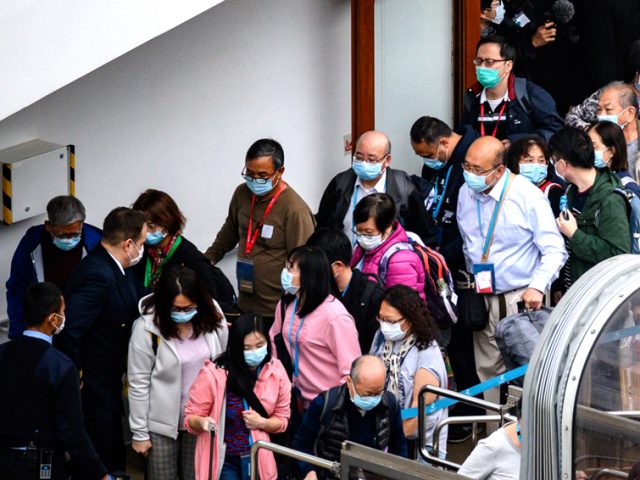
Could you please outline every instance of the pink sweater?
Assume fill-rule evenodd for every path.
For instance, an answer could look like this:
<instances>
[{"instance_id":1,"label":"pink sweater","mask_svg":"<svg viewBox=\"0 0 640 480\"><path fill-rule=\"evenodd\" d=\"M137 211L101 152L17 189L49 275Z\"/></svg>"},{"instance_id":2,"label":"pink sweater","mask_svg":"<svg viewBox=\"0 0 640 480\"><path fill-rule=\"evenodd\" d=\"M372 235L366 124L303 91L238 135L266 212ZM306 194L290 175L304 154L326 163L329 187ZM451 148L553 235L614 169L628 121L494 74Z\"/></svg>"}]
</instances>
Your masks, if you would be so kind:
<instances>
[{"instance_id":1,"label":"pink sweater","mask_svg":"<svg viewBox=\"0 0 640 480\"><path fill-rule=\"evenodd\" d=\"M293 318L293 326L291 332L291 338L294 343L299 330L298 340L299 344L299 376L293 380L294 385L300 390L305 408L320 393L343 382L350 371L352 361L361 355L358 339L358 334L352 317L340 301L329 295L315 310L306 316L300 330L301 318L296 314ZM293 310L293 302L286 308L284 323L282 322L280 306L276 308L275 320L270 332L272 346L276 335L282 331L286 347L295 362L294 349L290 343L288 334Z\"/></svg>"},{"instance_id":2,"label":"pink sweater","mask_svg":"<svg viewBox=\"0 0 640 480\"><path fill-rule=\"evenodd\" d=\"M227 372L208 360L192 385L190 391L190 398L185 407L185 427L192 433L197 435L197 440L195 458L195 480L208 480L210 437L208 432L196 433L188 426L188 420L191 415L208 416L212 417L217 425L221 425L221 416L226 405L225 392L227 377ZM286 430L290 416L291 385L284 367L277 359L273 359L262 368L254 388L254 392L269 415L279 418L282 422L281 432ZM277 480L277 469L275 459L272 452L260 448L258 455L258 469L259 477L263 480ZM224 457L222 441L224 437L224 431L219 431L216 435L216 440L213 453L213 478L218 478L222 466L221 461ZM254 443L260 440L270 441L269 434L261 430L251 430L252 439Z\"/></svg>"}]
</instances>

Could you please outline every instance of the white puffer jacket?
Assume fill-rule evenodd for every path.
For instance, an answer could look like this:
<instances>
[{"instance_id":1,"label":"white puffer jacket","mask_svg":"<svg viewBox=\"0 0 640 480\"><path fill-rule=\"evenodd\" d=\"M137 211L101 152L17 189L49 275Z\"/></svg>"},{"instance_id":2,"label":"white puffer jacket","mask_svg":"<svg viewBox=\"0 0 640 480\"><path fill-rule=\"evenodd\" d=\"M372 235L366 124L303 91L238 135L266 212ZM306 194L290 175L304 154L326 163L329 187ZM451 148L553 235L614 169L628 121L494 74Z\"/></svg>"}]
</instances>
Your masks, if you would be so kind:
<instances>
[{"instance_id":1,"label":"white puffer jacket","mask_svg":"<svg viewBox=\"0 0 640 480\"><path fill-rule=\"evenodd\" d=\"M181 365L173 339L165 339L153 322L153 312L142 314L142 305L151 295L140 300L139 307L141 315L134 323L130 340L128 354L128 378L129 423L135 441L149 440L149 431L175 439L178 435L178 425L180 416L181 380ZM227 320L223 318L221 328L205 335L210 351L210 359L214 360L226 350L228 337ZM153 333L160 338L156 356L153 350ZM219 305L214 301L217 310L222 314Z\"/></svg>"}]
</instances>

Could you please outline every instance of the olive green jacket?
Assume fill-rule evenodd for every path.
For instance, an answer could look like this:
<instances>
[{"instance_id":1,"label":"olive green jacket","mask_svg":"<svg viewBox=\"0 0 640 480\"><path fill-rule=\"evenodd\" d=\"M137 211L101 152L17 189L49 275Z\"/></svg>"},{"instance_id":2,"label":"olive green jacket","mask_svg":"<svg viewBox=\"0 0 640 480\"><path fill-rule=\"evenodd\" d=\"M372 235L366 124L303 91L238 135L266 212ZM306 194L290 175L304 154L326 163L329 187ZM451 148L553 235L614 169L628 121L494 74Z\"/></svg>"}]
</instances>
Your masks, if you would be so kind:
<instances>
[{"instance_id":1,"label":"olive green jacket","mask_svg":"<svg viewBox=\"0 0 640 480\"><path fill-rule=\"evenodd\" d=\"M581 213L576 216L578 228L568 243L570 251L570 279L572 284L591 267L604 260L619 254L630 253L631 247L631 237L628 216L628 206L621 194L614 192L615 188L623 188L618 176L607 169L598 170L594 184L589 194ZM568 203L571 208L577 190L571 184L567 191Z\"/></svg>"}]
</instances>

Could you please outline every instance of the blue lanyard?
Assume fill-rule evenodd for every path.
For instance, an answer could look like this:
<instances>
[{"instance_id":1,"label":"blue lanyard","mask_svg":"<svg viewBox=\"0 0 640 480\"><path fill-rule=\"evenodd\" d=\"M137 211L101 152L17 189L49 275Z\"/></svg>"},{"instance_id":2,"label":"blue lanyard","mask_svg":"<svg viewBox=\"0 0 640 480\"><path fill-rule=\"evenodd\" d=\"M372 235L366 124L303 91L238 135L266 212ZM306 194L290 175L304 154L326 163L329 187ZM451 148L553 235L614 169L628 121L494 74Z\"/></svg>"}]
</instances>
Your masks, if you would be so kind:
<instances>
[{"instance_id":1,"label":"blue lanyard","mask_svg":"<svg viewBox=\"0 0 640 480\"><path fill-rule=\"evenodd\" d=\"M443 188L442 194L438 202L438 187L439 181L435 183L434 188L434 201L437 201L437 204L433 211L432 219L435 220L439 213L441 207L444 200L453 165L448 169L445 181Z\"/></svg>"},{"instance_id":2,"label":"blue lanyard","mask_svg":"<svg viewBox=\"0 0 640 480\"><path fill-rule=\"evenodd\" d=\"M341 298L344 298L348 291L350 286L350 283L353 277L353 272L352 275L349 281L349 282L344 290L341 294Z\"/></svg>"},{"instance_id":3,"label":"blue lanyard","mask_svg":"<svg viewBox=\"0 0 640 480\"><path fill-rule=\"evenodd\" d=\"M299 373L299 335L302 329L305 318L306 317L302 317L297 331L295 337L295 344L292 338L292 331L294 320L295 315L298 302L297 296L294 302L291 316L290 323L288 330L288 340L290 345L290 349L294 352L293 376L297 378Z\"/></svg>"},{"instance_id":4,"label":"blue lanyard","mask_svg":"<svg viewBox=\"0 0 640 480\"><path fill-rule=\"evenodd\" d=\"M509 171L507 170L502 190L499 199L494 208L488 231L486 237L483 232L481 216L480 201L476 199L478 222L480 233L484 241L484 244L482 252L484 263L489 250L493 233L502 201L509 181Z\"/></svg>"},{"instance_id":5,"label":"blue lanyard","mask_svg":"<svg viewBox=\"0 0 640 480\"><path fill-rule=\"evenodd\" d=\"M251 431L249 431L248 440L249 438L249 446L251 447L253 444L252 436L251 435ZM247 402L243 397L242 402L243 400L243 405L245 410L249 410L249 407Z\"/></svg>"}]
</instances>

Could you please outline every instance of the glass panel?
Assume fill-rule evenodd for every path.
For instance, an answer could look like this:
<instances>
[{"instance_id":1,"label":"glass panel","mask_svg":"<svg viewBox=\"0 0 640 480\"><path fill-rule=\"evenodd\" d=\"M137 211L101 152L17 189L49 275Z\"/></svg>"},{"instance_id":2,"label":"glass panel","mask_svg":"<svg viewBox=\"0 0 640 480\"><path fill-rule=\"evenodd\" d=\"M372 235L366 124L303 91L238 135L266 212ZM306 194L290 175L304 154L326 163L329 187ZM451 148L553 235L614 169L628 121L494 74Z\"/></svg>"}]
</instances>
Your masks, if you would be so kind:
<instances>
[{"instance_id":1,"label":"glass panel","mask_svg":"<svg viewBox=\"0 0 640 480\"><path fill-rule=\"evenodd\" d=\"M574 433L574 459L576 472L583 472L590 478L608 479L621 478L619 473L606 473L604 469L627 472L640 458L640 289L618 307L601 332L584 370L580 385ZM576 473L576 478L583 478Z\"/></svg>"}]
</instances>

